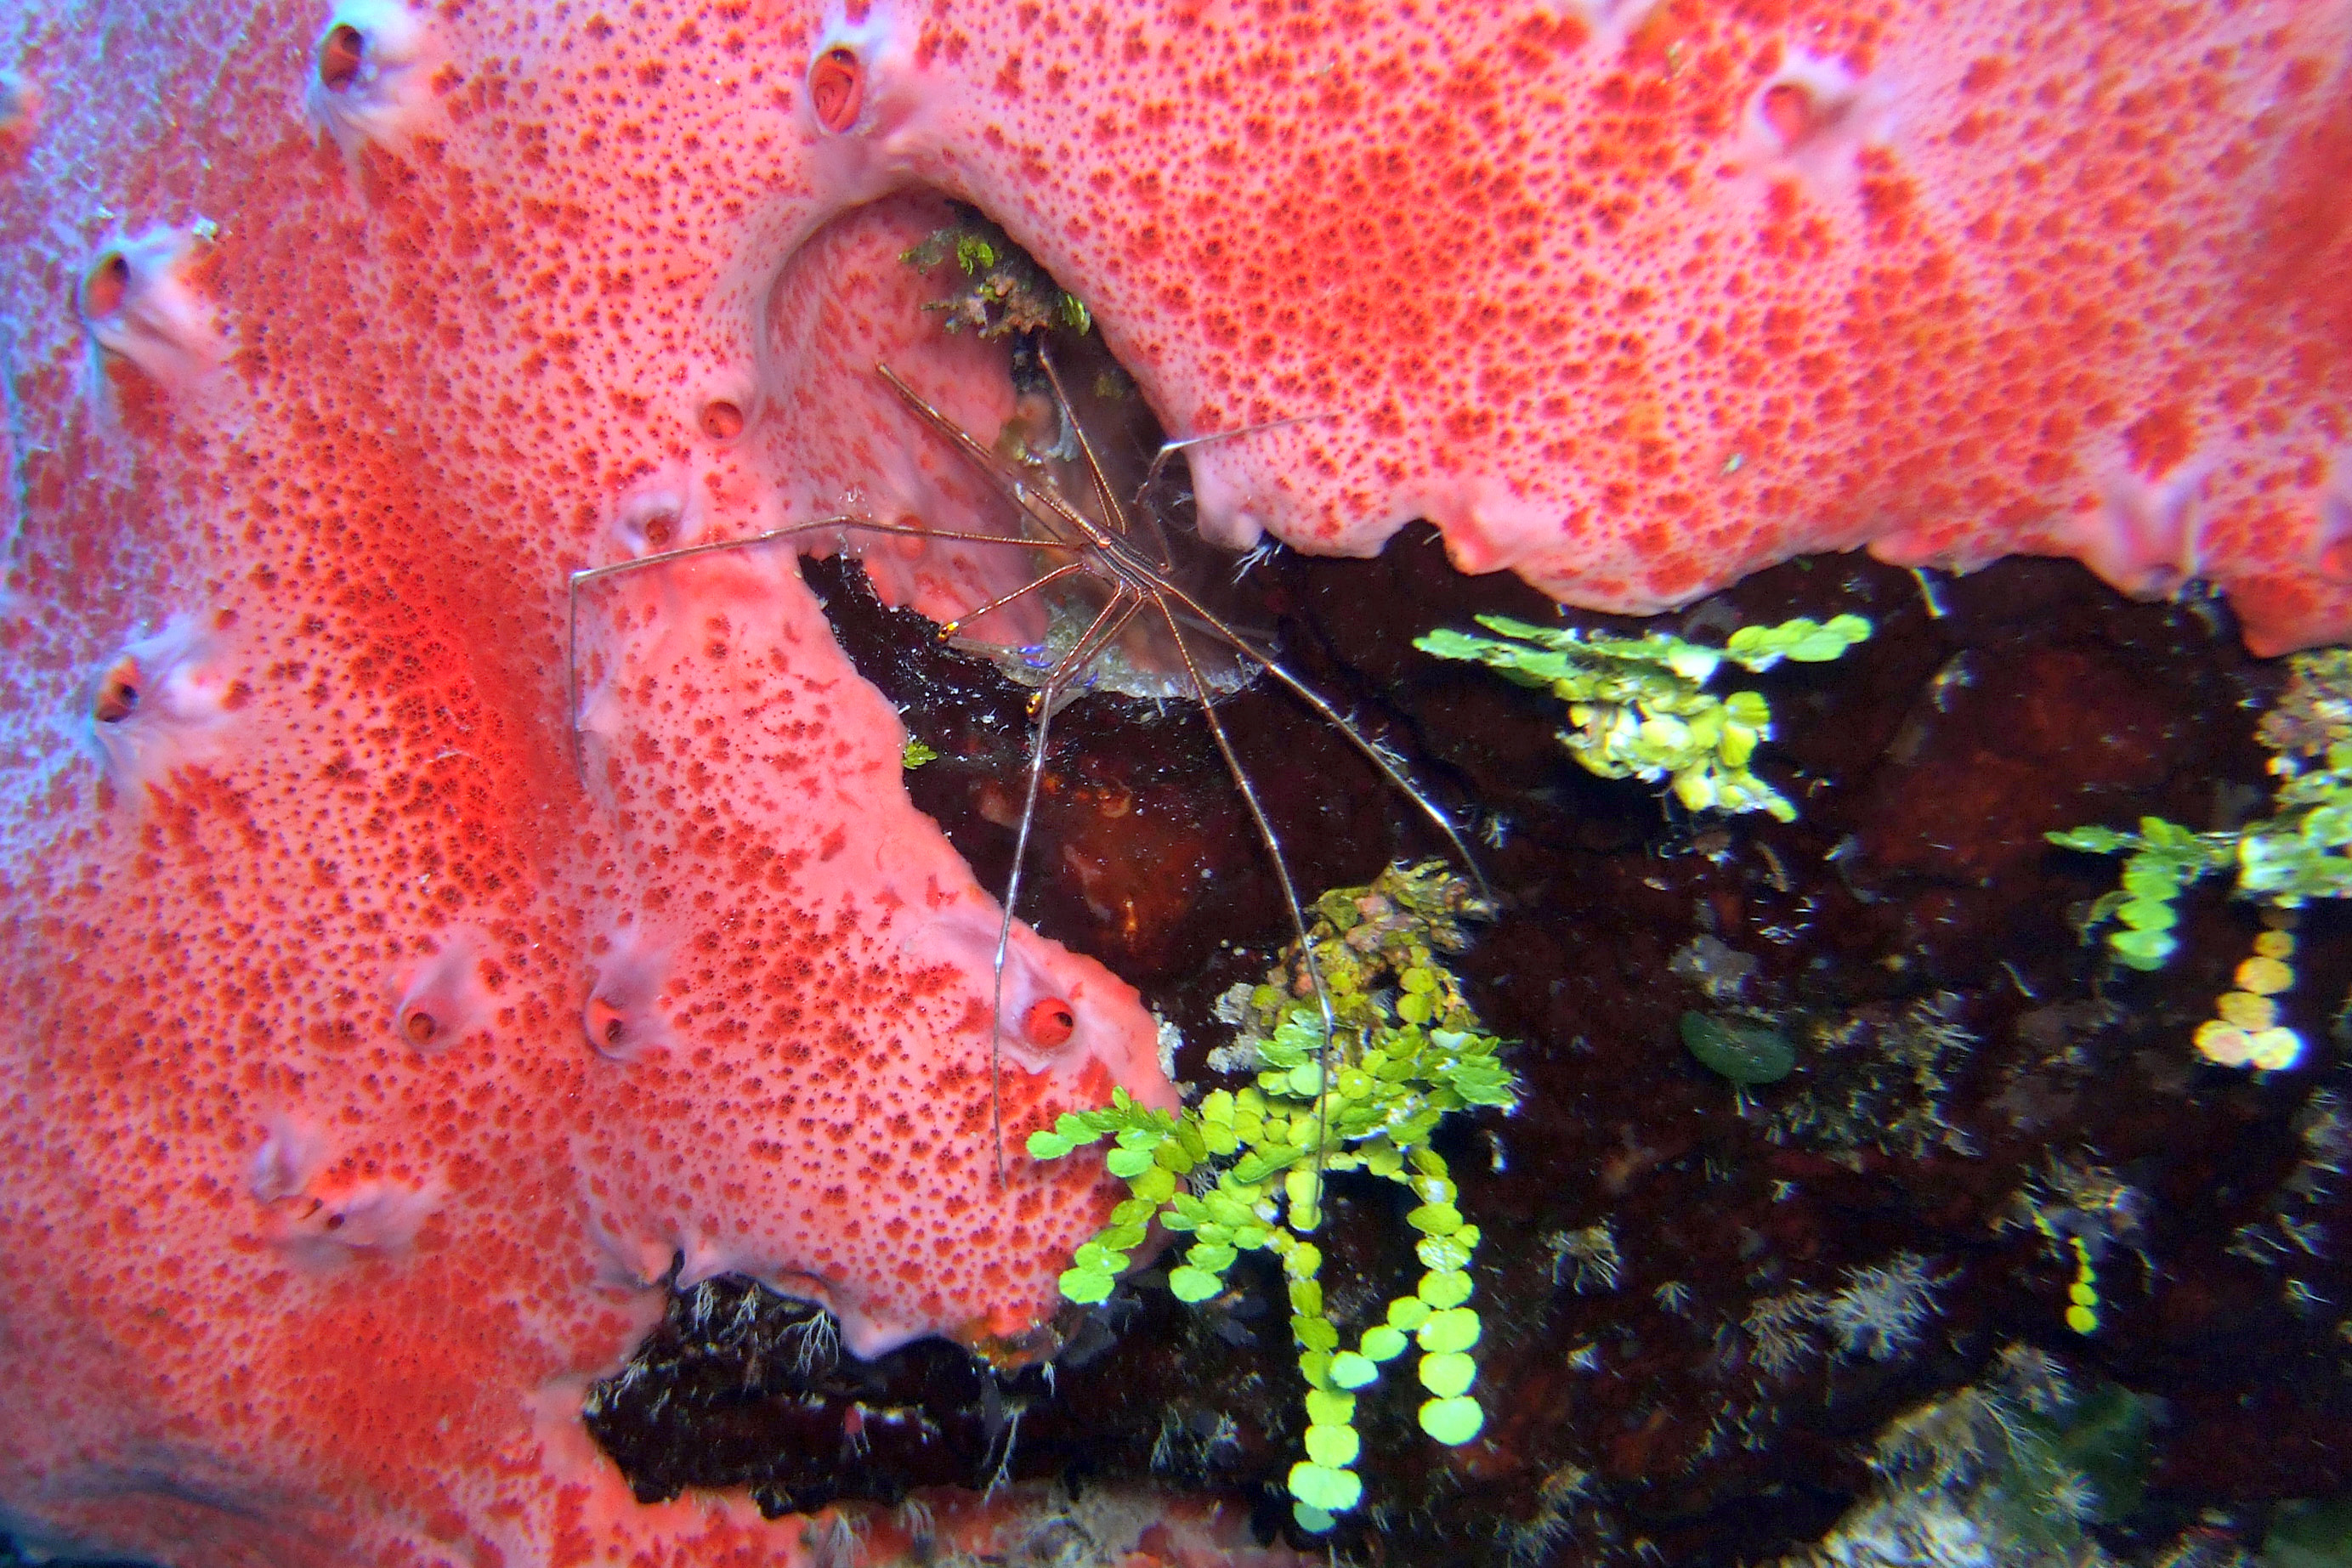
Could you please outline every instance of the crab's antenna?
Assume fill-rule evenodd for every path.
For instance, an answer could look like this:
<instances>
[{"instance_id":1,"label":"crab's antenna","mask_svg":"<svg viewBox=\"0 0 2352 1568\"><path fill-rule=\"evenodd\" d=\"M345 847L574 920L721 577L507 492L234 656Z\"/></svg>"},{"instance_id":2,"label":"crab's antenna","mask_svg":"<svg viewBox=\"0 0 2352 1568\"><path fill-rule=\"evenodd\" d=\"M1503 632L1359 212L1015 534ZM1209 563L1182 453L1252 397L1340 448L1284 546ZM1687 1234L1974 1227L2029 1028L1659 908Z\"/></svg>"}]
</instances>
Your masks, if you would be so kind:
<instances>
[{"instance_id":1,"label":"crab's antenna","mask_svg":"<svg viewBox=\"0 0 2352 1568\"><path fill-rule=\"evenodd\" d=\"M992 1133L999 1188L1005 1186L1007 1176L1002 1122L1001 1082L1003 981L1025 856L1043 776L1051 719L1060 689L1126 626L1140 605L1134 595L1122 585L1102 607L1082 636L1047 674L1031 700L1036 726L1032 743L1029 770L993 961L990 1043Z\"/></svg>"},{"instance_id":2,"label":"crab's antenna","mask_svg":"<svg viewBox=\"0 0 2352 1568\"><path fill-rule=\"evenodd\" d=\"M1164 442L1156 455L1138 492L1138 502L1158 482L1169 459L1178 454L1198 446L1297 424L1337 417L1332 412L1321 412L1281 418Z\"/></svg>"}]
</instances>

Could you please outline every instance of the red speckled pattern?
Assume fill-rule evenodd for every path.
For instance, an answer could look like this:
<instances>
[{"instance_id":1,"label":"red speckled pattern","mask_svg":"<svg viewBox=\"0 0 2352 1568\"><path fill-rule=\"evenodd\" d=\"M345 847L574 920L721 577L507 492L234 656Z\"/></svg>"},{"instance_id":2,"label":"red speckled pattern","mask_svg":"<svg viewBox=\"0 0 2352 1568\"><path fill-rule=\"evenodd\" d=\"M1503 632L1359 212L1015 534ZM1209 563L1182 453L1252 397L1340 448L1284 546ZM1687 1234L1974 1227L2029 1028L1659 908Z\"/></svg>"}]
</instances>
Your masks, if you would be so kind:
<instances>
[{"instance_id":1,"label":"red speckled pattern","mask_svg":"<svg viewBox=\"0 0 2352 1568\"><path fill-rule=\"evenodd\" d=\"M936 7L898 13L858 137L908 168L962 183L1085 298L1181 432L1318 411L1329 419L1210 447L1194 460L1206 517L1236 545L1266 528L1304 548L1364 553L1416 515L1438 524L1465 570L1510 568L1566 601L1630 612L1668 607L1796 552L1867 545L1895 561L1967 566L2016 551L2075 555L2129 592L2163 594L2199 576L2230 591L2259 650L2331 640L2352 622L2352 8L2339 1L2194 6L2107 1L1508 6L1399 5Z\"/></svg>"},{"instance_id":2,"label":"red speckled pattern","mask_svg":"<svg viewBox=\"0 0 2352 1568\"><path fill-rule=\"evenodd\" d=\"M1468 568L1509 568L1579 603L1654 608L1807 548L1964 563L2016 549L2074 553L2135 592L2220 580L2264 649L2337 636L2348 621L2352 6L2340 0L2175 8L2122 1L1610 6L623 3L0 2L0 1511L36 1542L188 1563L785 1562L800 1535L709 1500L640 1511L581 1435L579 1396L652 1320L661 1270L744 1269L833 1304L863 1348L931 1331L991 1343L1031 1331L1106 1196L1081 1162L994 1188L987 1113L990 903L897 783L898 723L840 657L782 551L701 559L596 583L583 600L576 744L562 584L572 569L827 516L997 528L1004 511L872 373L885 357L984 438L1008 406L1002 349L929 333L898 253L957 195L980 203L1086 299L1176 433L1322 415L1202 449L1194 474L1213 528L1354 551L1426 515ZM1120 1082L1164 1103L1149 1020L1112 976L1024 935L1008 975L1007 1017L1055 995L1078 1015L1068 1043L1007 1059L1007 1136ZM845 529L894 596L947 610L1009 585L985 546L915 550ZM820 126L803 86L814 55L855 60L856 106Z\"/></svg>"},{"instance_id":3,"label":"red speckled pattern","mask_svg":"<svg viewBox=\"0 0 2352 1568\"><path fill-rule=\"evenodd\" d=\"M891 204L836 230L808 335L795 340L772 255L756 313L744 308L736 208L776 207L783 152L730 146L743 183L677 196L559 129L558 78L524 69L510 40L434 20L424 97L360 115L356 155L302 123L299 91L323 12L195 6L10 15L0 60L49 89L0 161L0 320L10 554L0 637L0 1521L37 1545L189 1564L797 1561L801 1530L711 1499L642 1510L580 1429L580 1399L660 1313L660 1275L744 1271L835 1308L856 1352L940 1333L1007 1356L1049 1349L1055 1275L1118 1196L1093 1159L1035 1166L1017 1147L1032 1127L1122 1086L1168 1105L1151 1019L1108 972L1020 930L1004 979L1007 1017L1059 997L1076 1028L1050 1049L1009 1046L1002 1074L1010 1185L996 1186L988 1039L997 907L899 784L902 727L840 653L784 549L670 565L593 584L580 601L577 752L565 674L567 570L782 520L787 483L771 449L796 402L770 362L818 352L866 453L890 453L910 510L1002 522L871 371L887 355L978 425L1008 396L1002 348L936 344L898 250L941 210ZM750 416L729 440L701 433L703 405L724 397ZM890 559L919 600L957 569Z\"/></svg>"}]
</instances>

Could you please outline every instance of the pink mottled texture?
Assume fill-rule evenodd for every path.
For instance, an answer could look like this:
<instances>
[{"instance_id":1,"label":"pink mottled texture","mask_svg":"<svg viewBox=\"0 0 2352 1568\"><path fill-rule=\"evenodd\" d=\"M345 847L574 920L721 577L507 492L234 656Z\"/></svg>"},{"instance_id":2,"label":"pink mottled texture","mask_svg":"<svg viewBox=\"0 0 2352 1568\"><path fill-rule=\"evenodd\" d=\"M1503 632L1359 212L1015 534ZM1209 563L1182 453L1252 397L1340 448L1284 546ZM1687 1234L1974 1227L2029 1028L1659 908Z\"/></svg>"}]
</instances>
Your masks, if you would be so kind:
<instances>
[{"instance_id":1,"label":"pink mottled texture","mask_svg":"<svg viewBox=\"0 0 2352 1568\"><path fill-rule=\"evenodd\" d=\"M816 179L861 193L926 180L977 199L1096 308L1108 337L1182 433L1317 411L1329 418L1203 449L1194 463L1207 528L1241 545L1265 528L1303 548L1365 553L1414 516L1435 522L1465 570L1509 568L1565 601L1610 610L1657 610L1800 551L1867 545L1895 561L1969 566L2011 551L2074 555L2129 593L2164 594L2200 576L2229 591L2259 651L2331 640L2352 630L2352 5L2158 6L2116 0L1698 5L1405 5L853 8L821 32L871 59L860 122L814 148Z\"/></svg>"},{"instance_id":2,"label":"pink mottled texture","mask_svg":"<svg viewBox=\"0 0 2352 1568\"><path fill-rule=\"evenodd\" d=\"M785 1562L802 1537L711 1500L640 1511L582 1436L579 1395L650 1322L663 1269L744 1270L835 1306L861 1349L939 1332L1011 1354L1040 1344L1056 1268L1107 1203L1086 1166L994 1178L987 1092L990 901L897 783L897 720L840 656L783 551L707 559L597 585L584 602L578 753L564 676L564 574L656 547L836 515L986 528L1003 510L872 373L883 357L983 434L1010 407L1002 350L931 333L898 253L957 196L979 203L1081 295L1177 433L1306 413L1325 418L1204 448L1194 472L1211 528L1352 551L1424 515L1468 568L1508 568L1578 603L1652 609L1800 550L1865 543L1897 559L1969 562L2015 549L2075 554L2134 592L2218 580L2266 650L2341 635L2352 609L2352 4L2166 6L2130 0L1610 5L629 2L0 1L0 351L7 548L0 712L0 1517L40 1542L190 1563ZM1165 1103L1148 1018L1115 977L1024 933L1008 990L1076 1006L1072 1042L1006 1056L1009 1134L1119 1083ZM842 532L893 595L945 611L1006 586L1017 562ZM860 93L829 131L803 89L812 57L843 48Z\"/></svg>"},{"instance_id":3,"label":"pink mottled texture","mask_svg":"<svg viewBox=\"0 0 2352 1568\"><path fill-rule=\"evenodd\" d=\"M1118 1196L1092 1161L1040 1167L1018 1154L1027 1131L1119 1085L1169 1105L1152 1021L1115 976L1022 930L1004 972L1007 1016L1057 996L1077 1023L1052 1050L1005 1041L1003 1107L1012 1177L996 1186L989 1030L998 909L900 785L901 726L836 649L786 549L702 559L593 585L581 601L578 754L566 708L566 570L776 519L790 382L765 382L749 314L714 302L714 278L747 276L730 188L665 213L657 182L631 207L647 248L606 230L610 156L565 175L512 152L496 99L549 89L471 74L489 43L434 19L406 43L442 77L379 79L425 95L356 114L361 141L314 142L298 110L319 14L197 7L11 15L0 59L55 89L0 188L11 540L0 736L0 1521L42 1544L186 1563L591 1562L666 1545L702 1562L794 1558L801 1531L709 1500L640 1511L580 1429L580 1398L656 1317L673 1256L687 1281L739 1270L833 1307L858 1353L937 1333L1009 1360L1051 1350L1056 1274ZM870 382L877 353L900 359L977 423L1005 380L1002 350L935 345L894 251L845 256L814 340L859 368L837 396L934 513L977 505L972 478ZM701 404L726 395L754 413L731 440L699 434Z\"/></svg>"}]
</instances>

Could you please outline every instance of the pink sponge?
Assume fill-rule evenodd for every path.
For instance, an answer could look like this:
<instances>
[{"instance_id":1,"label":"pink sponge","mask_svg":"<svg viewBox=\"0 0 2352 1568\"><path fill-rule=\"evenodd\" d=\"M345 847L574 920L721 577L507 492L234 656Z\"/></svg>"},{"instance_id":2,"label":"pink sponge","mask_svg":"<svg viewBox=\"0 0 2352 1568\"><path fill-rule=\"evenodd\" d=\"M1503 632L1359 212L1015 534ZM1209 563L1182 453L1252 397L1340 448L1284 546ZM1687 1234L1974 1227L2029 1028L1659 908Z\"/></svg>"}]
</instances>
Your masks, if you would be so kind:
<instances>
[{"instance_id":1,"label":"pink sponge","mask_svg":"<svg viewBox=\"0 0 2352 1568\"><path fill-rule=\"evenodd\" d=\"M705 558L597 586L584 612L583 725L591 795L604 808L583 852L587 992L582 1013L599 1110L572 1134L572 1158L595 1196L594 1223L625 1256L685 1254L684 1283L727 1272L751 1273L835 1308L850 1350L871 1355L924 1332L951 1332L972 1343L1018 1337L1053 1309L1060 1259L1108 1213L1091 1186L1055 1181L1020 1145L1068 1104L1107 1100L1114 1085L1140 1085L1156 1103L1172 1103L1131 989L1022 930L1003 968L1003 1123L1009 1187L998 1189L988 1042L999 915L898 783L903 732L877 692L843 665L787 551ZM1075 1028L1040 1040L1022 1028L1037 1001L1066 1001Z\"/></svg>"},{"instance_id":2,"label":"pink sponge","mask_svg":"<svg viewBox=\"0 0 2352 1568\"><path fill-rule=\"evenodd\" d=\"M316 145L295 113L303 61L348 66L349 39L312 55L316 17L194 5L122 28L67 26L44 6L0 13L0 57L50 82L114 81L121 93L48 92L32 140L0 172L10 579L0 627L0 1248L25 1264L0 1270L0 1517L36 1545L183 1563L578 1563L675 1551L692 1560L797 1561L803 1532L709 1500L641 1511L580 1428L583 1391L623 1359L658 1312L663 1275L742 1271L833 1308L856 1352L944 1333L1005 1361L1050 1352L1056 1275L1116 1199L1116 1186L1022 1156L1026 1131L1121 1088L1170 1105L1152 1020L1116 977L1021 929L1006 967L1000 1186L991 1069L996 906L899 783L904 729L837 650L786 549L663 567L594 585L581 601L578 743L565 669L568 571L777 522L789 500L774 436L803 407L761 347L770 295L729 292L777 260L755 237L783 200L759 172L671 208L582 141L561 104L517 115L548 83L509 76L497 37L417 14L392 68L320 90L373 93ZM868 258L875 308L844 278L818 327L843 380L826 423L895 457L927 444L871 367L898 358L977 424L1006 379L1002 346L935 345L894 251ZM956 525L991 521L969 475L944 453L899 461L909 507ZM123 120L123 103L170 105L171 133ZM363 57L383 7L346 13ZM856 502L838 482L808 494L833 511ZM1022 1032L1041 1000L1067 1028Z\"/></svg>"},{"instance_id":3,"label":"pink sponge","mask_svg":"<svg viewBox=\"0 0 2352 1568\"><path fill-rule=\"evenodd\" d=\"M0 1514L42 1544L194 1563L789 1562L802 1535L708 1500L640 1511L583 1438L579 1398L652 1321L663 1271L743 1270L831 1305L860 1349L940 1332L1005 1356L1045 1349L1055 1273L1108 1203L1085 1166L996 1173L990 1085L992 904L899 786L897 719L839 655L783 550L706 558L601 582L583 601L578 743L564 665L568 572L826 516L1001 528L1004 510L873 373L883 358L985 437L1008 407L1003 350L931 333L898 255L955 195L978 202L1081 296L1177 434L1321 415L1202 449L1194 473L1210 528L1357 552L1427 515L1467 567L1510 567L1567 599L1626 609L1670 604L1795 550L1866 543L1899 559L1964 563L2013 549L2076 553L2135 592L2220 580L2265 649L2344 632L2347 599L2352 5L1926 4L1046 7L1021 0L404 5L398 0L176 0L76 7L0 1ZM1004 1137L1120 1086L1165 1104L1150 1019L1117 978L1024 932L1007 975L1007 1017L1052 1025L1004 1045ZM950 610L1013 585L1019 563L833 529L897 597Z\"/></svg>"},{"instance_id":4,"label":"pink sponge","mask_svg":"<svg viewBox=\"0 0 2352 1568\"><path fill-rule=\"evenodd\" d=\"M971 193L1086 299L1180 434L1309 413L1327 418L1205 448L1193 462L1207 525L1238 546L1268 530L1302 548L1365 554L1416 516L1437 524L1465 570L1510 569L1569 602L1636 612L1675 604L1795 552L1866 545L1893 560L1966 567L2013 551L2075 555L2130 593L2166 594L2195 576L2229 589L2258 649L2274 651L2352 632L2352 5L2145 7L2092 0L1718 5L1637 1L1602 5L1135 6L1060 22L1030 8L849 7L814 42L866 60L862 114L815 154L817 169L859 185L930 179Z\"/></svg>"}]
</instances>

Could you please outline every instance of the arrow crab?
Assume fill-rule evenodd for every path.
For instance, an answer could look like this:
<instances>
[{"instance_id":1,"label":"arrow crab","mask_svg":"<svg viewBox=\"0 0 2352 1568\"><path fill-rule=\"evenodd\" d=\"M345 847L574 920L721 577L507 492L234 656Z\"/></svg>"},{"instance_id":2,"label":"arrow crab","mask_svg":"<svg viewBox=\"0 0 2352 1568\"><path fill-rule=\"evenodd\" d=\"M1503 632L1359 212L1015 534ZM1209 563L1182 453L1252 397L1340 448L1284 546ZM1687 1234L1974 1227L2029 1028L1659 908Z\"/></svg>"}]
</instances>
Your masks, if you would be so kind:
<instances>
[{"instance_id":1,"label":"arrow crab","mask_svg":"<svg viewBox=\"0 0 2352 1568\"><path fill-rule=\"evenodd\" d=\"M875 369L926 426L964 456L1013 509L1021 526L1018 534L969 533L839 515L744 536L655 549L631 559L573 571L567 581L567 702L575 733L579 720L578 622L582 593L602 581L719 552L762 549L851 532L1026 549L1043 562L1034 578L966 612L940 629L945 639L1035 596L1058 595L1066 629L1030 662L1029 739L1025 777L993 956L994 1020L990 1057L992 1151L1000 1185L1005 1175L1001 1061L1008 1027L1029 1044L1051 1048L1069 1036L1069 1004L1044 998L1009 1023L1004 1015L1004 976L1055 715L1089 687L1096 671L1139 632L1165 650L1169 690L1196 706L1266 858L1303 961L1300 969L1323 1017L1328 1073L1334 1017L1330 997L1307 942L1306 912L1279 835L1216 710L1220 695L1261 675L1338 734L1440 833L1483 888L1474 857L1450 818L1391 755L1278 658L1267 640L1239 626L1180 578L1163 498L1171 465L1191 448L1317 417L1313 414L1163 442L1132 497L1122 496L1040 335L1026 347L1051 402L1053 422L1084 471L1085 493L1070 496L1048 475L976 438L884 362ZM1085 607L1074 621L1067 608L1072 600Z\"/></svg>"}]
</instances>

